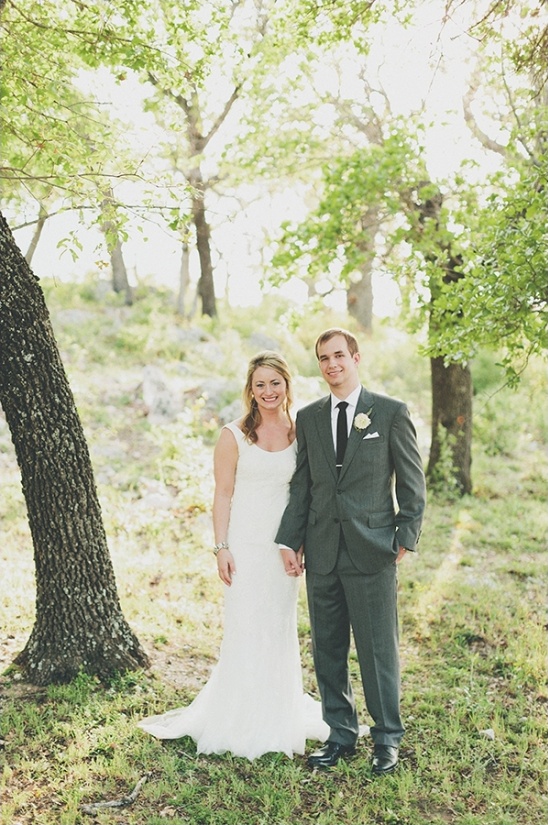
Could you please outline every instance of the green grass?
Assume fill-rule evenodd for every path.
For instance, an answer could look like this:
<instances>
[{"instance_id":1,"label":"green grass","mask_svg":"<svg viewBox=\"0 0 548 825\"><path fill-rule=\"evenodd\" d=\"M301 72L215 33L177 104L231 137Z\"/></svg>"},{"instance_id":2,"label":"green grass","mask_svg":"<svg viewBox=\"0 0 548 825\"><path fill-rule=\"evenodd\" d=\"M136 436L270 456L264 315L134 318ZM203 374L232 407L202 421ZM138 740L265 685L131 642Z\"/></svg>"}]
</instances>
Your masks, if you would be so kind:
<instances>
[{"instance_id":1,"label":"green grass","mask_svg":"<svg viewBox=\"0 0 548 825\"><path fill-rule=\"evenodd\" d=\"M128 317L128 335L112 331L112 314L133 312L112 303L102 310L82 291L74 304L95 311L93 344L88 347L85 328L60 331L66 363L90 445L121 600L126 617L151 655L152 671L125 674L106 686L83 675L69 685L39 690L23 683L9 662L25 642L33 623L33 560L19 478L7 430L0 420L1 524L0 561L2 565L0 652L5 669L0 681L2 779L0 825L77 825L94 820L82 813L80 805L127 796L142 776L148 777L136 801L128 808L100 810L94 821L119 825L313 825L539 825L546 821L547 797L545 643L546 509L546 423L534 401L546 394L541 370L534 368L518 394L500 393L478 405L474 468L475 494L456 501L430 500L419 554L407 557L400 568L400 606L404 717L407 725L399 769L393 776L373 780L369 767L370 743L361 741L356 757L327 773L311 774L304 759L269 754L252 763L231 756L199 757L190 738L161 743L136 728L138 718L189 702L206 680L216 658L222 632L222 594L211 552L211 425L197 396L172 424L151 426L144 415L138 388L143 364L156 363L169 373L177 361L189 366L189 385L212 370L212 365L194 364L191 353L172 349L174 322L156 294ZM377 386L395 387L427 421L423 364L415 364L409 342L387 344L381 341L368 343ZM204 324L204 335L223 348L223 375L239 377L248 352L247 327L234 311L229 334L222 322ZM299 629L306 688L315 693L305 600L301 591ZM310 318L298 330L294 350L298 368L306 376L305 334ZM171 491L171 509L153 509L145 503L149 490ZM359 688L357 661L351 658L362 723L368 722ZM69 297L65 286L59 296L49 292L48 303L66 305ZM270 324L256 324L280 334L280 308ZM496 428L496 450L487 435L490 425ZM399 366L390 374L391 359Z\"/></svg>"}]
</instances>

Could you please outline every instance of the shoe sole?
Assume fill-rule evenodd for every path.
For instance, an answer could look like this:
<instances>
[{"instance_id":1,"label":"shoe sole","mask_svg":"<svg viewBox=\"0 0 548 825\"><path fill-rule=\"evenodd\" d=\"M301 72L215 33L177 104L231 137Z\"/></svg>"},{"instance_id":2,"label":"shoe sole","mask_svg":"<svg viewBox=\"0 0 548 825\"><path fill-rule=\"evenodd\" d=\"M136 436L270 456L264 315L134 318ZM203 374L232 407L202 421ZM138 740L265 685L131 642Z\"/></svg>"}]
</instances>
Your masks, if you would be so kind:
<instances>
[{"instance_id":1,"label":"shoe sole","mask_svg":"<svg viewBox=\"0 0 548 825\"><path fill-rule=\"evenodd\" d=\"M375 770L373 767L372 774L375 776L382 776L391 774L396 770L398 762L395 765L391 767L384 770Z\"/></svg>"},{"instance_id":2,"label":"shoe sole","mask_svg":"<svg viewBox=\"0 0 548 825\"><path fill-rule=\"evenodd\" d=\"M307 764L309 768L315 769L317 768L326 770L330 769L334 767L341 761L352 757L355 755L355 751L349 752L341 756L335 763L331 764L307 760Z\"/></svg>"}]
</instances>

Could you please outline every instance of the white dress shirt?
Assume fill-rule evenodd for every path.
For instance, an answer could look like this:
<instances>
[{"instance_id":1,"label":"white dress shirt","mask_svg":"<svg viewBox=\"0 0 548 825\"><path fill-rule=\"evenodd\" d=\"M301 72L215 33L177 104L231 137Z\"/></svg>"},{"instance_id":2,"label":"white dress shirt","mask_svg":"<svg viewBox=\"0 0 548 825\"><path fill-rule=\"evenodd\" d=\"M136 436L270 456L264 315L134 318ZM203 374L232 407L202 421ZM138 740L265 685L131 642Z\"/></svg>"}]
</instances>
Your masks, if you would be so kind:
<instances>
[{"instance_id":1,"label":"white dress shirt","mask_svg":"<svg viewBox=\"0 0 548 825\"><path fill-rule=\"evenodd\" d=\"M339 411L336 405L342 401L346 401L348 405L346 411L348 434L349 436L355 415L357 405L362 388L360 385L354 389L346 399L341 399L332 394L331 395L331 424L334 448L336 449L336 436L337 420Z\"/></svg>"}]
</instances>

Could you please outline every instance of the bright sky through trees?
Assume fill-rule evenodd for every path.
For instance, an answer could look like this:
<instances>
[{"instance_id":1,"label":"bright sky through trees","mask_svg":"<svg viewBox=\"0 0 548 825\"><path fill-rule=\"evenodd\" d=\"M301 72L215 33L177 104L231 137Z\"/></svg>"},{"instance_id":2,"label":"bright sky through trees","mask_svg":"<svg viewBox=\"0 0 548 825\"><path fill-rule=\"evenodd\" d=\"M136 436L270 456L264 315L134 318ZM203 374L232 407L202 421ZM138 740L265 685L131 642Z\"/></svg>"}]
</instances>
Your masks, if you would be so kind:
<instances>
[{"instance_id":1,"label":"bright sky through trees","mask_svg":"<svg viewBox=\"0 0 548 825\"><path fill-rule=\"evenodd\" d=\"M410 27L394 22L376 28L366 69L370 83L386 93L393 113L408 115L423 110L422 121L425 127L426 162L433 178L442 178L455 171L464 158L474 158L481 163L476 175L490 171L499 160L492 153L488 155L472 137L462 117L462 99L468 79L467 62L477 44L467 31L467 12L473 4L462 4L444 21L445 2L433 0L417 4ZM217 294L228 292L231 303L246 304L258 301L262 293L259 282L270 256L268 247L283 218L302 219L310 205L309 187L292 183L284 192L271 192L259 181L219 195L210 190L207 202L217 255L214 261ZM84 228L72 212L50 219L33 266L38 275L70 279L97 268L108 268L108 260L103 237L97 228ZM112 117L124 123L145 165L162 168L158 155L162 134L151 113L143 113L143 99L149 92L130 71L120 83L113 83L107 69L81 76L81 89L100 100ZM141 232L131 225L129 241L124 245L124 255L131 279L148 277L177 289L180 263L180 241L151 216ZM338 93L359 100L364 88L359 69L364 60L347 45L333 48L334 66L325 65L315 76L316 93ZM399 291L386 275L374 274L375 312L381 315L392 311ZM71 232L76 232L83 249L76 260L56 245ZM283 285L282 290L300 300L306 300L306 289L300 284ZM121 199L125 190L130 202L138 198L139 184L121 185L116 193ZM16 236L23 250L33 229L19 231ZM327 107L318 107L318 121L332 117ZM191 274L198 275L197 255L191 255ZM234 135L239 128L236 117L229 124Z\"/></svg>"}]
</instances>

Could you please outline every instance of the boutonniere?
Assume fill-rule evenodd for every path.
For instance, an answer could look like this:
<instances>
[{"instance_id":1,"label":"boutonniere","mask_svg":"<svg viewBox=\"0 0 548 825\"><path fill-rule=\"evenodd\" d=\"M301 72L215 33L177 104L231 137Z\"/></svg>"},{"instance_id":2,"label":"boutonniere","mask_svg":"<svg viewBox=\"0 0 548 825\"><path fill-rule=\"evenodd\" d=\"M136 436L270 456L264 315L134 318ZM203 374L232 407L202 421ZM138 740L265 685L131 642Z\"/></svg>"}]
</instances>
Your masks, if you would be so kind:
<instances>
[{"instance_id":1,"label":"boutonniere","mask_svg":"<svg viewBox=\"0 0 548 825\"><path fill-rule=\"evenodd\" d=\"M367 413L360 413L355 417L354 422L354 427L359 431L365 430L371 424L371 420L370 416L372 411L372 407Z\"/></svg>"}]
</instances>

